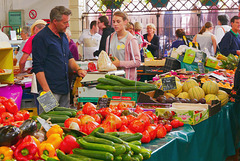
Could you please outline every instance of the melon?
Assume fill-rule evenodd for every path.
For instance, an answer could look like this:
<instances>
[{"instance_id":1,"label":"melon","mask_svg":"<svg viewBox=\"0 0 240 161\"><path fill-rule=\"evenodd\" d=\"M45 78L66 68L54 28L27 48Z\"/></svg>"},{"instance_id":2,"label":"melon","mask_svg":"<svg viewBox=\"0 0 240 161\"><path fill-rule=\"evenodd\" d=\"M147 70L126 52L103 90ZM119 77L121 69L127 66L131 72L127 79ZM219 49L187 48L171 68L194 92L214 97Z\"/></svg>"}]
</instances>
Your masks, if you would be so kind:
<instances>
[{"instance_id":1,"label":"melon","mask_svg":"<svg viewBox=\"0 0 240 161\"><path fill-rule=\"evenodd\" d=\"M168 92L172 93L174 96L178 96L182 91L182 84L178 81L176 81L176 85L177 89L169 90Z\"/></svg>"},{"instance_id":2,"label":"melon","mask_svg":"<svg viewBox=\"0 0 240 161\"><path fill-rule=\"evenodd\" d=\"M190 89L196 86L200 86L199 85L194 79L189 79L185 81L182 88L184 92L188 92L189 90Z\"/></svg>"},{"instance_id":3,"label":"melon","mask_svg":"<svg viewBox=\"0 0 240 161\"><path fill-rule=\"evenodd\" d=\"M166 98L172 97L176 97L171 93L166 92L165 91L164 96L166 96Z\"/></svg>"},{"instance_id":4,"label":"melon","mask_svg":"<svg viewBox=\"0 0 240 161\"><path fill-rule=\"evenodd\" d=\"M186 92L181 92L177 97L179 98L186 99L186 98L190 99L189 94Z\"/></svg>"},{"instance_id":5,"label":"melon","mask_svg":"<svg viewBox=\"0 0 240 161\"><path fill-rule=\"evenodd\" d=\"M219 90L219 87L217 83L213 81L207 81L203 84L202 89L204 90L205 94L212 94L217 95Z\"/></svg>"},{"instance_id":6,"label":"melon","mask_svg":"<svg viewBox=\"0 0 240 161\"><path fill-rule=\"evenodd\" d=\"M206 102L207 104L211 104L211 101L214 100L219 100L219 99L216 95L212 94L207 94L205 97Z\"/></svg>"},{"instance_id":7,"label":"melon","mask_svg":"<svg viewBox=\"0 0 240 161\"><path fill-rule=\"evenodd\" d=\"M205 94L203 89L197 86L194 87L189 89L188 93L191 100L192 99L197 99L198 100L205 97Z\"/></svg>"},{"instance_id":8,"label":"melon","mask_svg":"<svg viewBox=\"0 0 240 161\"><path fill-rule=\"evenodd\" d=\"M229 100L229 96L228 95L225 91L221 90L219 90L217 96L221 102L221 106L223 106L227 104Z\"/></svg>"}]
</instances>

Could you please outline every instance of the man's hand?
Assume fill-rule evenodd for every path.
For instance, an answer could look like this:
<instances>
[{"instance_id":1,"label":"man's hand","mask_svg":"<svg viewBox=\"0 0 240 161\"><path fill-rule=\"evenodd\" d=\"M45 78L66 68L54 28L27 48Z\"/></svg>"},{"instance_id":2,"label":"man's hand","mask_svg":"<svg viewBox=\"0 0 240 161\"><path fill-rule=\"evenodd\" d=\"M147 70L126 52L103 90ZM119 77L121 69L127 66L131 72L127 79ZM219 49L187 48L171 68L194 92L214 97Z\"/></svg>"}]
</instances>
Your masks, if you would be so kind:
<instances>
[{"instance_id":1,"label":"man's hand","mask_svg":"<svg viewBox=\"0 0 240 161\"><path fill-rule=\"evenodd\" d=\"M86 76L87 72L86 70L78 70L77 72L79 76L84 77Z\"/></svg>"}]
</instances>

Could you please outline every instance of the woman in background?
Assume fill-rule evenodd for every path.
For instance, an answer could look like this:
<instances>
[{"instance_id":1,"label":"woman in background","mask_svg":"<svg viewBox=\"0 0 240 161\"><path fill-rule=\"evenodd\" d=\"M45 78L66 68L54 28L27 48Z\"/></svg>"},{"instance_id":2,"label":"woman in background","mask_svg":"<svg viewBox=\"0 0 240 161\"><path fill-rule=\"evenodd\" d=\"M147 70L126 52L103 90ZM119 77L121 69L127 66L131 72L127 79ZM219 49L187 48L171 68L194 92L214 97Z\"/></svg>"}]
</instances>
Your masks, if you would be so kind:
<instances>
[{"instance_id":1,"label":"woman in background","mask_svg":"<svg viewBox=\"0 0 240 161\"><path fill-rule=\"evenodd\" d=\"M182 29L178 29L175 31L175 35L177 39L178 40L176 40L172 43L171 48L177 48L181 45L185 45L185 43L183 39L183 36L186 36L185 31Z\"/></svg>"},{"instance_id":2,"label":"woman in background","mask_svg":"<svg viewBox=\"0 0 240 161\"><path fill-rule=\"evenodd\" d=\"M225 34L226 32L230 31L231 27L231 26L228 25L229 19L227 15L218 15L218 24L215 28L215 32L214 35L216 36L216 40L217 44L219 43Z\"/></svg>"},{"instance_id":3,"label":"woman in background","mask_svg":"<svg viewBox=\"0 0 240 161\"><path fill-rule=\"evenodd\" d=\"M126 30L130 32L137 40L139 46L139 50L141 50L142 46L141 46L143 42L141 36L137 34L135 34L134 25L132 22L128 22L128 24L126 26Z\"/></svg>"}]
</instances>

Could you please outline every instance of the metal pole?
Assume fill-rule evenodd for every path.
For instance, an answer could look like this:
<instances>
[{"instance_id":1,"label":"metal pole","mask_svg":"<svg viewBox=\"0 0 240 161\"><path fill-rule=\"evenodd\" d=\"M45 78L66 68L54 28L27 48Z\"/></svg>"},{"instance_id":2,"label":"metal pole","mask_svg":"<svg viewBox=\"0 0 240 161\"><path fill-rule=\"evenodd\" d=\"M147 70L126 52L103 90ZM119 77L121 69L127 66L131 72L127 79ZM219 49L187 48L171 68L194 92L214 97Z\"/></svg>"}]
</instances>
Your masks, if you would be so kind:
<instances>
[{"instance_id":1,"label":"metal pole","mask_svg":"<svg viewBox=\"0 0 240 161\"><path fill-rule=\"evenodd\" d=\"M159 23L160 13L158 13L156 14L157 20L157 35L159 35Z\"/></svg>"}]
</instances>

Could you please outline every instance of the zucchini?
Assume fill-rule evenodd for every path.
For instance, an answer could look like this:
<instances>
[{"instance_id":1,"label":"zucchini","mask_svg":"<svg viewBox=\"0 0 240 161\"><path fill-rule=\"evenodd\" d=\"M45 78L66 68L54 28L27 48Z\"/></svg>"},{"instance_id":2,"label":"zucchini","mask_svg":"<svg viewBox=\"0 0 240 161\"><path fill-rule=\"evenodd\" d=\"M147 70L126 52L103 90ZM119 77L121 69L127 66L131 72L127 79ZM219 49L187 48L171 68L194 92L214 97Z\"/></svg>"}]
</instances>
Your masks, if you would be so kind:
<instances>
[{"instance_id":1,"label":"zucchini","mask_svg":"<svg viewBox=\"0 0 240 161\"><path fill-rule=\"evenodd\" d=\"M107 74L106 73L105 78L110 78L110 75Z\"/></svg>"},{"instance_id":2,"label":"zucchini","mask_svg":"<svg viewBox=\"0 0 240 161\"><path fill-rule=\"evenodd\" d=\"M126 153L121 155L122 159L122 161L130 161L131 159L131 154L130 153Z\"/></svg>"},{"instance_id":3,"label":"zucchini","mask_svg":"<svg viewBox=\"0 0 240 161\"><path fill-rule=\"evenodd\" d=\"M101 84L97 84L96 87L97 89L104 90L113 90L113 86L109 85Z\"/></svg>"},{"instance_id":4,"label":"zucchini","mask_svg":"<svg viewBox=\"0 0 240 161\"><path fill-rule=\"evenodd\" d=\"M77 110L69 108L63 107L56 107L52 110L57 111L72 111L77 112Z\"/></svg>"},{"instance_id":5,"label":"zucchini","mask_svg":"<svg viewBox=\"0 0 240 161\"><path fill-rule=\"evenodd\" d=\"M62 115L66 115L70 117L73 117L72 112L68 111L51 111L46 114Z\"/></svg>"},{"instance_id":6,"label":"zucchini","mask_svg":"<svg viewBox=\"0 0 240 161\"><path fill-rule=\"evenodd\" d=\"M85 156L74 154L68 154L67 156L74 158L82 159L87 161L91 161L91 158L89 158Z\"/></svg>"},{"instance_id":7,"label":"zucchini","mask_svg":"<svg viewBox=\"0 0 240 161\"><path fill-rule=\"evenodd\" d=\"M127 152L131 151L131 147L126 143L123 143L124 147L125 145L126 151Z\"/></svg>"},{"instance_id":8,"label":"zucchini","mask_svg":"<svg viewBox=\"0 0 240 161\"><path fill-rule=\"evenodd\" d=\"M124 141L130 142L131 141L141 140L142 136L143 136L142 133L136 133L134 134L126 134L119 137L121 139Z\"/></svg>"},{"instance_id":9,"label":"zucchini","mask_svg":"<svg viewBox=\"0 0 240 161\"><path fill-rule=\"evenodd\" d=\"M95 135L97 137L103 138L114 142L115 143L117 143L122 144L123 142L124 141L119 138L111 135L109 135L102 133L96 132Z\"/></svg>"},{"instance_id":10,"label":"zucchini","mask_svg":"<svg viewBox=\"0 0 240 161\"><path fill-rule=\"evenodd\" d=\"M120 156L116 156L115 158L114 156L114 161L122 161L122 157Z\"/></svg>"},{"instance_id":11,"label":"zucchini","mask_svg":"<svg viewBox=\"0 0 240 161\"><path fill-rule=\"evenodd\" d=\"M83 161L83 159L81 158L77 158L71 157L67 155L66 156L63 152L58 149L56 149L58 159L61 161Z\"/></svg>"},{"instance_id":12,"label":"zucchini","mask_svg":"<svg viewBox=\"0 0 240 161\"><path fill-rule=\"evenodd\" d=\"M94 136L96 132L103 133L104 133L104 128L100 127L98 127L94 129L89 135L90 136Z\"/></svg>"},{"instance_id":13,"label":"zucchini","mask_svg":"<svg viewBox=\"0 0 240 161\"><path fill-rule=\"evenodd\" d=\"M147 159L149 159L151 156L152 151L143 147L142 146L140 152L142 155L144 160Z\"/></svg>"},{"instance_id":14,"label":"zucchini","mask_svg":"<svg viewBox=\"0 0 240 161\"><path fill-rule=\"evenodd\" d=\"M136 154L140 153L141 151L141 147L130 143L128 143L128 144L133 152Z\"/></svg>"},{"instance_id":15,"label":"zucchini","mask_svg":"<svg viewBox=\"0 0 240 161\"><path fill-rule=\"evenodd\" d=\"M142 144L140 140L136 140L134 141L128 142L133 144L136 145L141 146Z\"/></svg>"},{"instance_id":16,"label":"zucchini","mask_svg":"<svg viewBox=\"0 0 240 161\"><path fill-rule=\"evenodd\" d=\"M52 119L50 121L53 123L61 123L66 122L64 121L70 117L66 115L58 115L48 114L44 114L42 115L41 113L40 117L46 120L50 118Z\"/></svg>"},{"instance_id":17,"label":"zucchini","mask_svg":"<svg viewBox=\"0 0 240 161\"><path fill-rule=\"evenodd\" d=\"M131 161L141 161L137 158L139 157L135 157L131 156Z\"/></svg>"},{"instance_id":18,"label":"zucchini","mask_svg":"<svg viewBox=\"0 0 240 161\"><path fill-rule=\"evenodd\" d=\"M111 90L118 91L129 91L133 92L137 91L144 92L155 90L157 90L157 87L155 86L115 86L111 87L113 89Z\"/></svg>"},{"instance_id":19,"label":"zucchini","mask_svg":"<svg viewBox=\"0 0 240 161\"><path fill-rule=\"evenodd\" d=\"M115 156L117 156L126 152L126 146L125 148L124 144L119 144L115 143L114 146L116 150L113 154Z\"/></svg>"},{"instance_id":20,"label":"zucchini","mask_svg":"<svg viewBox=\"0 0 240 161\"><path fill-rule=\"evenodd\" d=\"M125 86L125 85L118 81L108 78L99 78L97 81L100 83L108 85L117 86Z\"/></svg>"},{"instance_id":21,"label":"zucchini","mask_svg":"<svg viewBox=\"0 0 240 161\"><path fill-rule=\"evenodd\" d=\"M80 146L81 147L85 149L92 150L103 151L113 153L117 152L116 151L115 147L108 145L98 144L94 143L90 143L86 141L82 138L78 138L80 139L77 139L77 141Z\"/></svg>"},{"instance_id":22,"label":"zucchini","mask_svg":"<svg viewBox=\"0 0 240 161\"><path fill-rule=\"evenodd\" d=\"M83 137L84 140L91 143L104 144L113 146L114 144L112 141L105 139L92 136L91 136L87 135L89 136Z\"/></svg>"},{"instance_id":23,"label":"zucchini","mask_svg":"<svg viewBox=\"0 0 240 161\"><path fill-rule=\"evenodd\" d=\"M138 160L141 161L143 160L143 157L141 153L137 154L135 154L131 157L134 158L132 157L136 158L140 159Z\"/></svg>"},{"instance_id":24,"label":"zucchini","mask_svg":"<svg viewBox=\"0 0 240 161\"><path fill-rule=\"evenodd\" d=\"M114 158L113 154L109 153L110 152L99 151L89 150L76 148L72 150L74 154L77 154L82 155L87 157L96 158L94 159L99 159L107 161L113 161Z\"/></svg>"}]
</instances>

